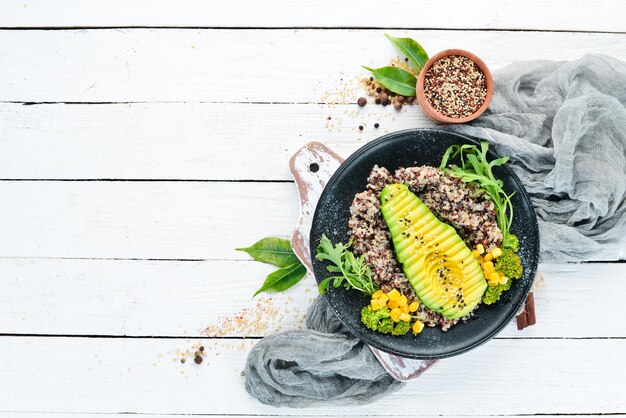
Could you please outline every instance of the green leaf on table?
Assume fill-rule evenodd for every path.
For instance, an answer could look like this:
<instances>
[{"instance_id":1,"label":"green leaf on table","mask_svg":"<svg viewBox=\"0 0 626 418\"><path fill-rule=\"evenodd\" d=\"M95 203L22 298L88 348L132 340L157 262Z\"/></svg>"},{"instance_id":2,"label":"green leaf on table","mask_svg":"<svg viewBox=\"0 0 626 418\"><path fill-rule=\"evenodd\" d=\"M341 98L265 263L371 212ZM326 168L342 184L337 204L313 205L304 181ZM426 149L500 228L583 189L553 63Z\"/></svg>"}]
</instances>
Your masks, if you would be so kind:
<instances>
[{"instance_id":1,"label":"green leaf on table","mask_svg":"<svg viewBox=\"0 0 626 418\"><path fill-rule=\"evenodd\" d=\"M299 282L306 274L306 268L299 261L286 267L277 270L269 274L266 279L261 288L257 290L253 296L255 296L262 292L280 292L286 290Z\"/></svg>"},{"instance_id":2,"label":"green leaf on table","mask_svg":"<svg viewBox=\"0 0 626 418\"><path fill-rule=\"evenodd\" d=\"M428 55L421 45L413 39L409 38L397 38L387 34L384 35L409 59L409 61L420 71L428 60Z\"/></svg>"},{"instance_id":3,"label":"green leaf on table","mask_svg":"<svg viewBox=\"0 0 626 418\"><path fill-rule=\"evenodd\" d=\"M280 267L287 267L299 262L291 247L289 240L273 237L268 237L262 239L250 247L244 248L238 248L235 250L247 252L254 260L274 265Z\"/></svg>"},{"instance_id":4,"label":"green leaf on table","mask_svg":"<svg viewBox=\"0 0 626 418\"><path fill-rule=\"evenodd\" d=\"M408 97L415 96L416 94L416 84L417 80L415 76L403 69L392 66L388 66L375 69L366 66L362 66L366 69L371 72L374 77L378 82L391 91Z\"/></svg>"}]
</instances>

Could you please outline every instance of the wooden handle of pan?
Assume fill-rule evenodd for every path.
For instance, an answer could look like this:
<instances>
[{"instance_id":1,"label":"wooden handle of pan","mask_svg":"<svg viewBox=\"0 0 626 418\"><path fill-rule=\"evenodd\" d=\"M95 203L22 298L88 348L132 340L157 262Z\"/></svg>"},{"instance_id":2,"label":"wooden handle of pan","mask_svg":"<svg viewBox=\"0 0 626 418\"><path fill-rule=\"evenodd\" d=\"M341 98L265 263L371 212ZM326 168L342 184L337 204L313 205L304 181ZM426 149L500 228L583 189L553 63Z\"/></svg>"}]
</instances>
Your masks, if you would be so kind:
<instances>
[{"instance_id":1,"label":"wooden handle of pan","mask_svg":"<svg viewBox=\"0 0 626 418\"><path fill-rule=\"evenodd\" d=\"M343 163L344 159L322 143L312 141L295 153L290 160L290 170L297 185L300 198L300 216L291 240L292 248L302 263L312 272L311 257L309 245L309 240L313 217L317 203L325 186L339 166Z\"/></svg>"}]
</instances>

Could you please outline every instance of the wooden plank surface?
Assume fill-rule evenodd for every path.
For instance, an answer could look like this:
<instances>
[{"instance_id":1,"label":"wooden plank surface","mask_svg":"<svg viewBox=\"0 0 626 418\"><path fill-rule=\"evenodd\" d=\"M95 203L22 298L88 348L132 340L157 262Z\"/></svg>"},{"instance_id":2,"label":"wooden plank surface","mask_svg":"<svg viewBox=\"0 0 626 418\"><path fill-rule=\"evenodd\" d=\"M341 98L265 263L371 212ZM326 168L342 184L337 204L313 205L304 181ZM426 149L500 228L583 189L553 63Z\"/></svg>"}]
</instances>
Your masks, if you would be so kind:
<instances>
[{"instance_id":1,"label":"wooden plank surface","mask_svg":"<svg viewBox=\"0 0 626 418\"><path fill-rule=\"evenodd\" d=\"M189 29L119 29L115 30L0 30L0 54L6 58L0 69L0 89L3 101L34 102L99 102L162 101L326 103L356 102L357 76L366 75L360 64L378 66L386 65L398 53L384 36L385 30L211 30ZM541 59L572 60L591 52L609 54L618 58L626 58L626 44L620 34L542 32L394 30L393 34L400 36L408 35L420 41L431 54L452 47L467 49L478 54L493 71L515 61Z\"/></svg>"},{"instance_id":2,"label":"wooden plank surface","mask_svg":"<svg viewBox=\"0 0 626 418\"><path fill-rule=\"evenodd\" d=\"M107 258L140 259L242 259L246 255L234 249L255 242L266 235L290 235L297 220L298 205L297 194L293 183L215 183L191 182L45 182L1 181L0 194L4 199L0 208L0 255L4 257Z\"/></svg>"},{"instance_id":3,"label":"wooden plank surface","mask_svg":"<svg viewBox=\"0 0 626 418\"><path fill-rule=\"evenodd\" d=\"M624 32L623 17L626 13L626 6L620 0L591 1L587 2L562 0L532 1L514 0L501 1L493 0L481 1L480 5L459 0L447 1L444 9L437 0L423 0L419 2L396 0L385 2L384 8L374 0L333 2L328 0L316 1L308 0L295 3L273 0L261 3L242 0L224 2L144 0L129 3L118 0L97 0L86 3L78 0L13 0L6 1L0 16L0 27L61 27L100 26L109 27L134 26L266 27L380 27L510 29L568 30L614 31Z\"/></svg>"},{"instance_id":4,"label":"wooden plank surface","mask_svg":"<svg viewBox=\"0 0 626 418\"><path fill-rule=\"evenodd\" d=\"M416 382L370 406L356 407L328 407L308 409L273 408L261 405L244 391L242 373L247 351L255 342L251 340L219 340L207 345L206 341L178 339L140 339L3 337L0 353L0 373L4 387L0 391L0 404L3 411L33 411L90 413L167 414L249 414L272 415L387 415L391 412L409 411L416 416L455 415L488 415L616 413L624 410L623 386L619 384L626 370L626 359L623 355L623 340L608 339L578 340L494 340L466 354L440 362ZM208 355L199 367L191 361L181 364L176 350L192 352L202 343ZM454 402L450 401L450 382L459 382L463 390L454 390ZM598 367L600 363L601 359L610 359L610 367Z\"/></svg>"},{"instance_id":5,"label":"wooden plank surface","mask_svg":"<svg viewBox=\"0 0 626 418\"><path fill-rule=\"evenodd\" d=\"M288 158L308 141L322 141L346 157L365 143L383 134L402 129L435 126L417 106L404 108L400 113L391 107L370 105L360 109L356 104L339 105L299 104L187 103L78 104L49 104L24 106L20 103L0 103L0 179L107 179L292 180L288 165ZM240 123L243 114L247 123ZM380 123L379 129L373 127L374 123ZM362 133L358 126L364 126Z\"/></svg>"},{"instance_id":6,"label":"wooden plank surface","mask_svg":"<svg viewBox=\"0 0 626 418\"><path fill-rule=\"evenodd\" d=\"M20 418L100 418L104 416L108 418L127 418L129 413L79 413L37 412L0 412L0 418L11 418L15 417ZM190 415L180 414L143 413L134 415L139 415L143 418L178 418ZM215 418L222 418L233 417L233 415L211 414L195 414L190 416L203 416ZM239 414L235 417L242 418L248 418L268 416L275 416L273 415L251 414ZM576 414L576 417L580 417L584 418L591 417L603 417L607 414ZM542 418L556 418L563 417L563 415L541 414ZM472 418L493 418L495 415L472 415ZM395 415L375 415L380 418L393 418L398 417ZM316 418L326 416L321 414L313 415L299 415L300 417L307 416ZM468 416L466 415L446 415L446 417L453 418L460 418ZM348 413L344 415L333 415L336 416L342 416L348 418L355 417ZM619 414L611 414L614 416L622 416Z\"/></svg>"},{"instance_id":7,"label":"wooden plank surface","mask_svg":"<svg viewBox=\"0 0 626 418\"><path fill-rule=\"evenodd\" d=\"M279 331L303 326L306 310L317 293L313 277L309 275L299 284L285 293L266 294L252 300L252 295L273 267L254 262L226 261L182 262L176 261L70 260L48 259L0 259L0 332L7 334L104 335L117 336L178 336L203 337L214 335L232 337L260 337ZM602 306L604 318L619 318L622 310L621 296L626 292L626 264L543 265L539 266L544 275L546 286L535 293L538 324L521 332L511 323L498 338L626 338L626 324L622 321L600 320L589 313Z\"/></svg>"}]
</instances>

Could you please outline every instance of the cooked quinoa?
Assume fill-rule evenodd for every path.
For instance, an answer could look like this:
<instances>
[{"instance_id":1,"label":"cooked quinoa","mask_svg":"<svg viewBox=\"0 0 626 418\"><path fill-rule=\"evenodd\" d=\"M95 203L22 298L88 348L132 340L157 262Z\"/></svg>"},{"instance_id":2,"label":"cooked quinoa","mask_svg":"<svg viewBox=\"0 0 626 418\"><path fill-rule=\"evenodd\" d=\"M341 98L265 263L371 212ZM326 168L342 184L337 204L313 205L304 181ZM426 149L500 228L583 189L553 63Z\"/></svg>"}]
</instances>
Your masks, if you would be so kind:
<instances>
[{"instance_id":1,"label":"cooked quinoa","mask_svg":"<svg viewBox=\"0 0 626 418\"><path fill-rule=\"evenodd\" d=\"M471 248L480 243L488 250L501 246L502 233L497 224L494 204L473 186L468 185L461 180L433 167L427 166L400 168L392 175L386 168L374 166L368 178L367 189L356 195L350 209L351 215L349 222L350 232L353 239L353 249L356 254L364 256L372 271L373 280L386 292L395 288L403 294L411 301L418 300L394 254L391 236L380 211L379 194L387 184L404 183L416 194L431 211L443 221L454 227L465 242ZM425 307L421 303L417 314L425 316L425 324L432 327L439 325L445 331L458 322Z\"/></svg>"}]
</instances>

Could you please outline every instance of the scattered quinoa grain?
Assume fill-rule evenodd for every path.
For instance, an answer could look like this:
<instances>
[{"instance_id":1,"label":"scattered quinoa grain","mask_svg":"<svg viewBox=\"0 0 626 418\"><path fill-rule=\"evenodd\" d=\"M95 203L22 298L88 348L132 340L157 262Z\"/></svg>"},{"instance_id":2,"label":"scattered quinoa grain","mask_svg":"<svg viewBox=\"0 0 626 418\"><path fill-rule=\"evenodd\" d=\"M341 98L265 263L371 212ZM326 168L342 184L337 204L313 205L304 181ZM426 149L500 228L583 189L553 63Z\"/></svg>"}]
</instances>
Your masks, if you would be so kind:
<instances>
[{"instance_id":1,"label":"scattered quinoa grain","mask_svg":"<svg viewBox=\"0 0 626 418\"><path fill-rule=\"evenodd\" d=\"M204 361L203 360L202 356L198 355L197 354L194 358L195 365L196 364L200 364Z\"/></svg>"},{"instance_id":2,"label":"scattered quinoa grain","mask_svg":"<svg viewBox=\"0 0 626 418\"><path fill-rule=\"evenodd\" d=\"M364 128L361 124L358 128L361 132Z\"/></svg>"},{"instance_id":3,"label":"scattered quinoa grain","mask_svg":"<svg viewBox=\"0 0 626 418\"><path fill-rule=\"evenodd\" d=\"M366 105L367 103L367 99L364 97L360 97L357 102L358 106L362 107Z\"/></svg>"},{"instance_id":4,"label":"scattered quinoa grain","mask_svg":"<svg viewBox=\"0 0 626 418\"><path fill-rule=\"evenodd\" d=\"M374 126L374 128L379 128L380 124L379 123L375 123Z\"/></svg>"},{"instance_id":5,"label":"scattered quinoa grain","mask_svg":"<svg viewBox=\"0 0 626 418\"><path fill-rule=\"evenodd\" d=\"M402 103L398 102L395 102L394 104L394 108L397 110L401 110L402 108Z\"/></svg>"}]
</instances>

